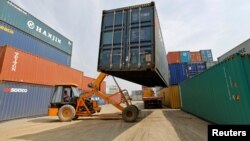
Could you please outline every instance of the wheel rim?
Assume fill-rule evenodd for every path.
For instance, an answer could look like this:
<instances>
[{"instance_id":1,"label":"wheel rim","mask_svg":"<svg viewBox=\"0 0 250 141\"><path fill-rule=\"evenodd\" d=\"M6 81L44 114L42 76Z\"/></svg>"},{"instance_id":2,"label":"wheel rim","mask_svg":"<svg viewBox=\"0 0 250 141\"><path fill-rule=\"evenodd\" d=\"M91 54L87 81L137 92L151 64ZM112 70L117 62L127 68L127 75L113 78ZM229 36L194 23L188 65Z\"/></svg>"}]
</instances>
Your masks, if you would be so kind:
<instances>
[{"instance_id":1,"label":"wheel rim","mask_svg":"<svg viewBox=\"0 0 250 141\"><path fill-rule=\"evenodd\" d=\"M68 108L64 108L62 113L63 117L68 118L70 118L72 115L72 113L70 109Z\"/></svg>"}]
</instances>

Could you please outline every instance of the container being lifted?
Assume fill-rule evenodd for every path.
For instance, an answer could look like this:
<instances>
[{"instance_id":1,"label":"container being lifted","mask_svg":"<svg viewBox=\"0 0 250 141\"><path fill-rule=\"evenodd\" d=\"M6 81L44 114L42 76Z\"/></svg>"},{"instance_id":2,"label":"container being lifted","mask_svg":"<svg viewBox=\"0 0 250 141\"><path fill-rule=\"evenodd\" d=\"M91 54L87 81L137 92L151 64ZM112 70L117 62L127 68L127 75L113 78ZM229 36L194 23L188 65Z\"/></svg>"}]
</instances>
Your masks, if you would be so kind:
<instances>
[{"instance_id":1,"label":"container being lifted","mask_svg":"<svg viewBox=\"0 0 250 141\"><path fill-rule=\"evenodd\" d=\"M166 57L166 53L161 31L158 17L154 2L150 3L110 10L104 10L102 18L101 34L99 50L98 67L98 71L111 75L136 83L146 86L150 87L155 86L164 86L168 85L169 76L168 75L168 65Z\"/></svg>"}]
</instances>

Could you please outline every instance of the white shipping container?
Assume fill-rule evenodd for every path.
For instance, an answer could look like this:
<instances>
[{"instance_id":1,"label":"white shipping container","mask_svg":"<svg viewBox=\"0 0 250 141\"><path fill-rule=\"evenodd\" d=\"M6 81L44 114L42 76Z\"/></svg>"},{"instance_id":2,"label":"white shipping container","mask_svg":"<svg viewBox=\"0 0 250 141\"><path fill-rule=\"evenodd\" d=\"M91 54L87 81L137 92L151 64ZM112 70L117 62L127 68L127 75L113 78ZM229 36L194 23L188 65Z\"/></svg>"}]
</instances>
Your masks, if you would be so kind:
<instances>
[{"instance_id":1,"label":"white shipping container","mask_svg":"<svg viewBox=\"0 0 250 141\"><path fill-rule=\"evenodd\" d=\"M249 39L244 42L240 44L231 50L219 57L218 56L218 61L220 62L227 58L228 57L236 53L250 53L250 39Z\"/></svg>"}]
</instances>

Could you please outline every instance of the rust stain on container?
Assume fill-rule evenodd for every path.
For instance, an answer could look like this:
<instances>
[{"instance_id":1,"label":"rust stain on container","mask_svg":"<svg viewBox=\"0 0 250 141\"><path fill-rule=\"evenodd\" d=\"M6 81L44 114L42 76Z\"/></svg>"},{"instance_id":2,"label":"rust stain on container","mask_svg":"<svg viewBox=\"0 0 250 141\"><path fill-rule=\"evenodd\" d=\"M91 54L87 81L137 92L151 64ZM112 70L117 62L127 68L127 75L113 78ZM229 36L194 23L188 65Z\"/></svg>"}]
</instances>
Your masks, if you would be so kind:
<instances>
[{"instance_id":1,"label":"rust stain on container","mask_svg":"<svg viewBox=\"0 0 250 141\"><path fill-rule=\"evenodd\" d=\"M52 86L56 84L63 83L72 83L76 84L80 86L82 82L82 80L83 72L77 70L57 63L48 60L37 56L9 46L1 46L0 49L0 56L1 54L0 61L0 80L19 82L31 83L36 84L47 85Z\"/></svg>"},{"instance_id":2,"label":"rust stain on container","mask_svg":"<svg viewBox=\"0 0 250 141\"><path fill-rule=\"evenodd\" d=\"M202 61L200 52L198 51L196 52L190 52L191 60L191 62L201 62Z\"/></svg>"},{"instance_id":3,"label":"rust stain on container","mask_svg":"<svg viewBox=\"0 0 250 141\"><path fill-rule=\"evenodd\" d=\"M179 86L177 85L173 85L171 86L167 87L169 88L165 88L161 89L160 93L161 97L163 97L162 103L166 106L173 109L177 109L180 108L180 101Z\"/></svg>"},{"instance_id":4,"label":"rust stain on container","mask_svg":"<svg viewBox=\"0 0 250 141\"><path fill-rule=\"evenodd\" d=\"M178 63L180 63L180 52L169 52L167 55L167 59L169 64Z\"/></svg>"}]
</instances>

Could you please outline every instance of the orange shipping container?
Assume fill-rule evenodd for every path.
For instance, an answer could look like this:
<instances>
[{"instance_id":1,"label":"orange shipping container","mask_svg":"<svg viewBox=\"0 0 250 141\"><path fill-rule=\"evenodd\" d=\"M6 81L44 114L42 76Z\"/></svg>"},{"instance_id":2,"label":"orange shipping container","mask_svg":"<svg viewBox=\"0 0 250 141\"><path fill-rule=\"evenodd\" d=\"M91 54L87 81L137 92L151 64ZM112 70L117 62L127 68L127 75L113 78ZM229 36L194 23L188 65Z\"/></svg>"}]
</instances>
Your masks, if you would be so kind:
<instances>
[{"instance_id":1,"label":"orange shipping container","mask_svg":"<svg viewBox=\"0 0 250 141\"><path fill-rule=\"evenodd\" d=\"M191 62L201 62L202 61L200 52L199 51L197 52L190 52L191 60Z\"/></svg>"},{"instance_id":2,"label":"orange shipping container","mask_svg":"<svg viewBox=\"0 0 250 141\"><path fill-rule=\"evenodd\" d=\"M180 52L169 52L167 55L168 64L179 63L180 63Z\"/></svg>"},{"instance_id":3,"label":"orange shipping container","mask_svg":"<svg viewBox=\"0 0 250 141\"><path fill-rule=\"evenodd\" d=\"M84 76L82 76L82 81L81 88L79 88L85 91L89 91L92 89L88 87L88 84L94 81L95 79L90 77ZM101 85L101 91L105 93L106 91L106 83L104 80Z\"/></svg>"},{"instance_id":4,"label":"orange shipping container","mask_svg":"<svg viewBox=\"0 0 250 141\"><path fill-rule=\"evenodd\" d=\"M1 80L30 83L37 84L46 85L50 85L52 86L56 84L65 83L72 83L76 84L80 86L82 82L82 80L83 72L74 69L48 60L37 56L9 46L2 46L0 49L0 80Z\"/></svg>"}]
</instances>

